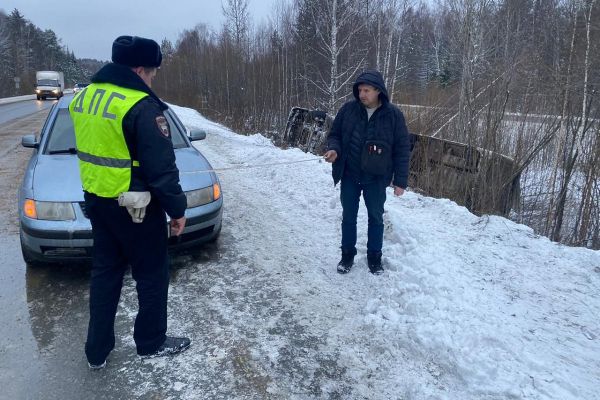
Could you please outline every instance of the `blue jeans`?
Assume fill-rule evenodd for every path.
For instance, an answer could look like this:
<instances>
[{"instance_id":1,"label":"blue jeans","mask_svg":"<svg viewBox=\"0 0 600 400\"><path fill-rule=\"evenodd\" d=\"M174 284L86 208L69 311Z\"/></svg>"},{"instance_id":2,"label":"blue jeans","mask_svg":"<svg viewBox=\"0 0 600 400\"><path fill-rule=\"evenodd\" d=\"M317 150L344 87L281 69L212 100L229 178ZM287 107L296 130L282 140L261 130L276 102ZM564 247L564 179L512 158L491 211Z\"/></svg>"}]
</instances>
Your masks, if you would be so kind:
<instances>
[{"instance_id":1,"label":"blue jeans","mask_svg":"<svg viewBox=\"0 0 600 400\"><path fill-rule=\"evenodd\" d=\"M341 246L343 251L354 251L357 239L357 216L359 207L361 191L367 208L368 216L368 236L367 249L369 253L381 252L382 248L384 226L383 221L384 205L386 198L386 187L375 181L370 183L362 184L356 182L351 177L343 176L341 183L341 192L340 197L343 210L342 221L342 241Z\"/></svg>"}]
</instances>

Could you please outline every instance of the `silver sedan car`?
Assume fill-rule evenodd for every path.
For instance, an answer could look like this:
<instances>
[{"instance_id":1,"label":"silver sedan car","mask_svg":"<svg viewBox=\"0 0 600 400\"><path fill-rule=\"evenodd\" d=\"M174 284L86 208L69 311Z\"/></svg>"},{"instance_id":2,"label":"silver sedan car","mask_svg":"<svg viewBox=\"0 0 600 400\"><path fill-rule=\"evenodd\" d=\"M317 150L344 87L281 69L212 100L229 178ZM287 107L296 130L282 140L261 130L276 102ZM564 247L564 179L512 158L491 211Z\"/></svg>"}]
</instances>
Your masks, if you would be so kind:
<instances>
[{"instance_id":1,"label":"silver sedan car","mask_svg":"<svg viewBox=\"0 0 600 400\"><path fill-rule=\"evenodd\" d=\"M28 264L59 263L90 260L93 243L91 225L86 213L76 151L73 125L68 108L73 96L65 96L53 106L38 138L34 134L22 137L22 145L33 149L33 153L25 171L19 193L20 242L24 259ZM170 109L165 114L171 128L176 163L180 173L180 183L187 197L186 226L182 235L169 238L170 250L177 250L216 240L221 230L223 201L219 179L206 159L190 142L205 139L205 132L192 130L189 134L181 122Z\"/></svg>"}]
</instances>

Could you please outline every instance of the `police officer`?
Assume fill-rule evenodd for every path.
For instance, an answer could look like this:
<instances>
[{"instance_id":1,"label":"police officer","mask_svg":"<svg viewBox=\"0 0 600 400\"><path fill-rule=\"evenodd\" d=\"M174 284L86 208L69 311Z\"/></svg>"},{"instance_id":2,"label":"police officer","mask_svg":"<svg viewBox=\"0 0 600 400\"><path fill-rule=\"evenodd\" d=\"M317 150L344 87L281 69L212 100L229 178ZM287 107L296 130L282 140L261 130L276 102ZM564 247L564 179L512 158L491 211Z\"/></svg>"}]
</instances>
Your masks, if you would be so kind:
<instances>
[{"instance_id":1,"label":"police officer","mask_svg":"<svg viewBox=\"0 0 600 400\"><path fill-rule=\"evenodd\" d=\"M166 336L167 324L167 301L169 278L169 266L167 250L168 230L165 213L171 217L170 228L173 235L181 234L185 225L186 197L181 188L168 123L163 113L168 108L151 89L151 83L162 60L160 46L153 40L132 36L120 36L112 44L112 62L103 67L92 79L92 83L76 95L70 106L70 113L74 123L81 178L84 191L86 209L92 225L94 244L90 291L90 317L85 351L90 369L100 369L106 365L106 358L115 345L114 322L126 267L130 265L138 296L139 307L134 327L134 338L138 355L145 357L152 357L178 353L190 347L190 338ZM149 199L142 222L135 222L125 207L119 205L117 198L124 192L136 194L145 191Z\"/></svg>"}]
</instances>

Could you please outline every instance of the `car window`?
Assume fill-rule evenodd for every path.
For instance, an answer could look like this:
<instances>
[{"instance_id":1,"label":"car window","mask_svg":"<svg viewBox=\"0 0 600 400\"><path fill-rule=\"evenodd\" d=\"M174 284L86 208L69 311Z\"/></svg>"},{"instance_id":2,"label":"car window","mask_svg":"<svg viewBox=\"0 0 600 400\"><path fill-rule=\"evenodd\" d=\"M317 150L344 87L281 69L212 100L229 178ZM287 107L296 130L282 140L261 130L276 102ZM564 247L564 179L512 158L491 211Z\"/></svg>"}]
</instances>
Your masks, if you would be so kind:
<instances>
[{"instance_id":1,"label":"car window","mask_svg":"<svg viewBox=\"0 0 600 400\"><path fill-rule=\"evenodd\" d=\"M71 148L75 148L75 138L73 124L68 109L60 109L56 115L56 118L53 124L52 124L44 154L46 154L65 151Z\"/></svg>"},{"instance_id":2,"label":"car window","mask_svg":"<svg viewBox=\"0 0 600 400\"><path fill-rule=\"evenodd\" d=\"M171 135L174 148L179 148L188 147L188 143L184 138L185 133L181 131L180 125L175 122L170 112L165 112L169 125L171 131Z\"/></svg>"},{"instance_id":3,"label":"car window","mask_svg":"<svg viewBox=\"0 0 600 400\"><path fill-rule=\"evenodd\" d=\"M38 86L60 86L58 80L45 79L41 79L37 81Z\"/></svg>"},{"instance_id":4,"label":"car window","mask_svg":"<svg viewBox=\"0 0 600 400\"><path fill-rule=\"evenodd\" d=\"M59 153L63 152L68 154L68 150L76 148L75 141L75 137L73 123L68 110L63 108L58 111L55 121L50 130L48 141L45 149L44 154ZM184 138L182 133L178 126L173 120L169 113L165 113L168 120L171 132L173 147L176 148L188 147L188 145Z\"/></svg>"},{"instance_id":5,"label":"car window","mask_svg":"<svg viewBox=\"0 0 600 400\"><path fill-rule=\"evenodd\" d=\"M39 141L41 142L42 140L45 136L47 132L47 128L50 124L50 118L47 118L44 122L44 124L41 130L40 129ZM57 106L57 103L54 103L51 107L48 115L52 115L52 114L54 110Z\"/></svg>"}]
</instances>

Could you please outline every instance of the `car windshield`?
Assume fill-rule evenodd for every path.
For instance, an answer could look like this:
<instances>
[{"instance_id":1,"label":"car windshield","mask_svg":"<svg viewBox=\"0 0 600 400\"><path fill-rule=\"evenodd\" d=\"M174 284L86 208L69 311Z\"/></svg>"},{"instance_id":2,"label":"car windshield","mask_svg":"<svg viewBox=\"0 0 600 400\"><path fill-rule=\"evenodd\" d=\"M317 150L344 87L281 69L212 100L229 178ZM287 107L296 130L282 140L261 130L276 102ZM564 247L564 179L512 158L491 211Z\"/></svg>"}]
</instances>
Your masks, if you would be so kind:
<instances>
[{"instance_id":1,"label":"car windshield","mask_svg":"<svg viewBox=\"0 0 600 400\"><path fill-rule=\"evenodd\" d=\"M45 149L44 154L75 154L75 137L73 123L68 110L63 108L58 111L56 118L50 129L48 140ZM171 131L171 135L174 148L189 147L178 125L174 121L169 112L164 113L167 117Z\"/></svg>"},{"instance_id":2,"label":"car windshield","mask_svg":"<svg viewBox=\"0 0 600 400\"><path fill-rule=\"evenodd\" d=\"M59 84L57 80L45 79L37 80L38 86L59 86Z\"/></svg>"}]
</instances>

